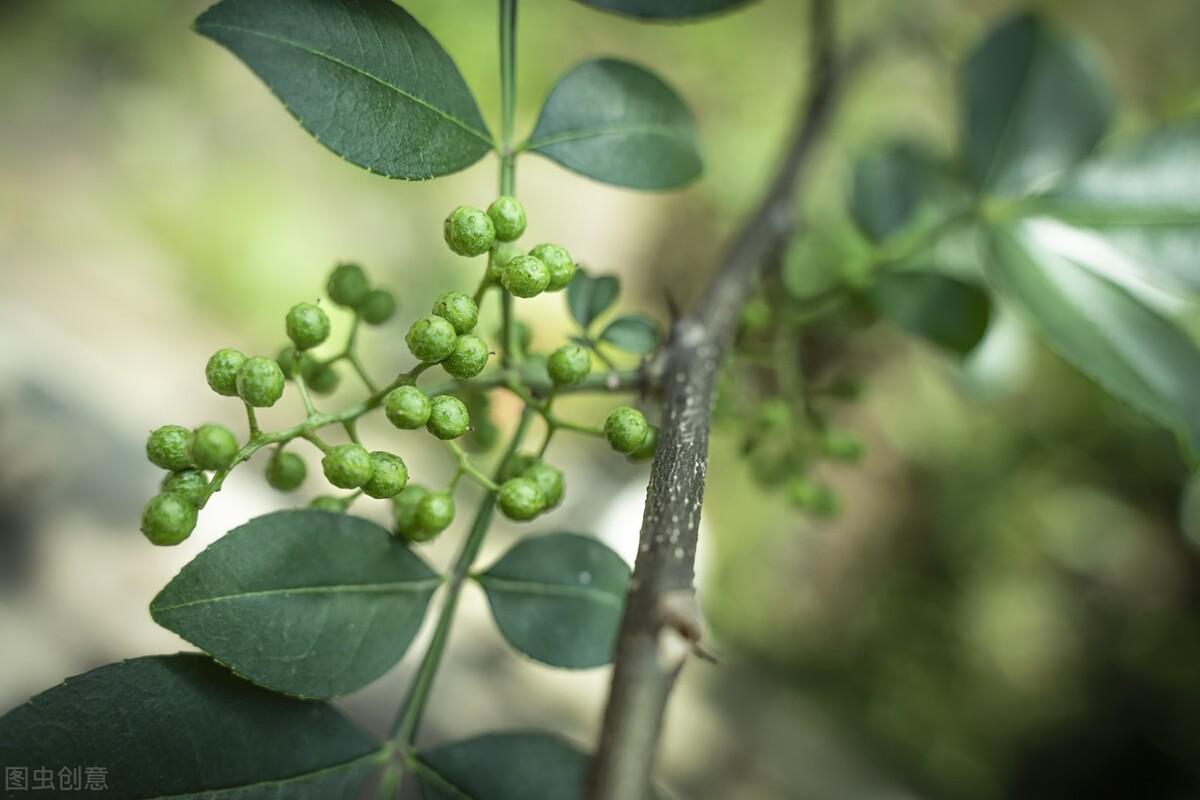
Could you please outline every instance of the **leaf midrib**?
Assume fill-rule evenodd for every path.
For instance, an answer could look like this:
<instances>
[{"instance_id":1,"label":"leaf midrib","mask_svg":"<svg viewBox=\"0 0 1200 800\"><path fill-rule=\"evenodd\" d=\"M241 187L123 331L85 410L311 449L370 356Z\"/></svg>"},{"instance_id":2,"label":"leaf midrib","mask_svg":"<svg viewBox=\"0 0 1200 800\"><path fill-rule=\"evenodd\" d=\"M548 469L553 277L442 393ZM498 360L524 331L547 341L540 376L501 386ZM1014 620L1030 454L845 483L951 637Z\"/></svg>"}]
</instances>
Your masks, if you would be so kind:
<instances>
[{"instance_id":1,"label":"leaf midrib","mask_svg":"<svg viewBox=\"0 0 1200 800\"><path fill-rule=\"evenodd\" d=\"M490 584L502 590L533 595L561 597L571 597L577 599L586 599L620 610L623 606L624 594L616 595L597 588L567 584L542 583L510 578L503 578L488 574L476 575L476 579L486 590Z\"/></svg>"},{"instance_id":2,"label":"leaf midrib","mask_svg":"<svg viewBox=\"0 0 1200 800\"><path fill-rule=\"evenodd\" d=\"M495 148L495 143L489 135L423 99L385 80L343 60L290 39L250 28L222 23L205 22L196 24L196 30L213 29L223 29L242 33L292 47L350 70L391 90L417 104L435 113L479 139L491 148Z\"/></svg>"},{"instance_id":3,"label":"leaf midrib","mask_svg":"<svg viewBox=\"0 0 1200 800\"><path fill-rule=\"evenodd\" d=\"M441 583L440 577L413 581L361 584L348 584L271 589L202 598L170 605L151 605L151 611L155 613L171 611L193 606L226 601L286 594L362 593L416 593L435 590Z\"/></svg>"},{"instance_id":4,"label":"leaf midrib","mask_svg":"<svg viewBox=\"0 0 1200 800\"><path fill-rule=\"evenodd\" d=\"M290 776L225 787L186 792L178 794L149 796L144 800L183 800L196 797L216 798L233 793L238 793L258 787L279 786L319 777L326 774L349 768L361 762L376 760L383 762L386 748L380 748L358 757L312 771Z\"/></svg>"},{"instance_id":5,"label":"leaf midrib","mask_svg":"<svg viewBox=\"0 0 1200 800\"><path fill-rule=\"evenodd\" d=\"M666 125L632 125L630 126L611 126L581 129L540 139L533 137L522 146L521 150L537 150L544 147L590 138L620 135L649 135L677 141L692 145L692 138L682 129Z\"/></svg>"}]
</instances>

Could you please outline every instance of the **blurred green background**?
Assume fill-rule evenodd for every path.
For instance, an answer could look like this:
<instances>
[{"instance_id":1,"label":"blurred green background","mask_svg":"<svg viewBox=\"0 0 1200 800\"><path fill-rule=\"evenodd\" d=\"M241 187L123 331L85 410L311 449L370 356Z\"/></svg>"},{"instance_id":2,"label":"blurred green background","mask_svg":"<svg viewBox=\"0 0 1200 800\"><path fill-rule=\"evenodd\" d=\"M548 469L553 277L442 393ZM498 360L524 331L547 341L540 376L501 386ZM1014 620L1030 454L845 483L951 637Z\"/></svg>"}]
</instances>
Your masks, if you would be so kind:
<instances>
[{"instance_id":1,"label":"blurred green background","mask_svg":"<svg viewBox=\"0 0 1200 800\"><path fill-rule=\"evenodd\" d=\"M866 381L867 393L837 420L867 438L864 462L827 472L844 506L839 518L815 523L755 486L737 452L737 430L721 430L713 444L699 587L722 664L689 666L670 711L662 761L664 783L684 798L1195 798L1200 792L1200 489L1193 489L1190 524L1180 518L1187 475L1170 438L1123 409L1046 350L1006 314L964 367L879 325L860 332L838 353ZM408 366L401 333L445 287L474 285L474 276L441 245L441 217L461 202L484 207L495 194L494 159L434 183L398 183L365 174L317 147L240 62L187 30L205 0L4 0L0 11L0 523L0 711L86 668L126 657L187 647L144 611L150 598L198 549L243 520L287 503L243 467L203 515L197 534L179 549L151 549L136 532L139 509L158 479L140 453L146 431L166 422L239 424L241 408L208 392L201 376L208 353L222 345L270 355L283 343L282 314L299 299L316 299L334 261L354 258L401 298L400 318L366 337L366 357L380 375ZM707 175L679 194L637 194L595 184L530 155L518 165L518 190L531 215L529 241L560 240L590 269L622 276L625 308L666 318L665 293L687 303L770 171L803 79L804 2L760 0L742 12L685 26L640 25L562 0L525 0L520 12L518 131L529 130L544 94L567 66L598 53L647 62L676 86L698 115ZM871 63L842 106L802 204L817 219L838 213L853 157L880 142L904 135L948 151L956 135L956 65L978 36L1017 5L985 0L846 1L839 35L851 42L920 23L920 41L889 48ZM479 595L470 596L433 698L426 736L432 741L494 727L547 726L592 741L608 672L561 673L519 660L498 639ZM1091 44L1123 101L1119 130L1200 110L1200 9L1194 0L1063 0L1034 4ZM587 442L556 445L555 459L568 471L568 506L533 529L578 528L582 519L628 558L635 548L646 472ZM495 4L486 0L412 0L404 4L452 52L493 127L497 109ZM392 675L343 703L362 724L379 730L401 695L419 645ZM540 348L556 347L569 329L560 294L521 304ZM396 445L415 471L450 474L445 454L415 436ZM572 414L601 415L608 400L573 400ZM264 424L294 422L300 410L282 402ZM433 560L445 563L460 527L432 547ZM485 564L517 533L507 528L488 542ZM516 408L497 399L497 419L511 422ZM363 437L397 437L376 420ZM384 503L364 512L386 520Z\"/></svg>"}]
</instances>

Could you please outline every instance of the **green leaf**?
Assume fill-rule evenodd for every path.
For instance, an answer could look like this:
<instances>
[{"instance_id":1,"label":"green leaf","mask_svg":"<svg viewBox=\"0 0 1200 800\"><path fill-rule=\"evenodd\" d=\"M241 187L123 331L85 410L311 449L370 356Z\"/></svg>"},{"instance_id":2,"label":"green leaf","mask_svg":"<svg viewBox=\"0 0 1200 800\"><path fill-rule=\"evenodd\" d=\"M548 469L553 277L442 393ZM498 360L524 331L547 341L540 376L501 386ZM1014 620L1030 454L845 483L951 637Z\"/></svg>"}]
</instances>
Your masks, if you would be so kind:
<instances>
[{"instance_id":1,"label":"green leaf","mask_svg":"<svg viewBox=\"0 0 1200 800\"><path fill-rule=\"evenodd\" d=\"M586 332L593 321L612 306L619 293L620 286L618 278L606 275L593 277L580 268L566 289L566 300L572 316Z\"/></svg>"},{"instance_id":2,"label":"green leaf","mask_svg":"<svg viewBox=\"0 0 1200 800\"><path fill-rule=\"evenodd\" d=\"M932 156L913 146L903 143L894 143L860 159L855 165L850 203L851 215L865 236L875 243L879 243L909 225L917 216L945 210L960 194L947 173L946 168Z\"/></svg>"},{"instance_id":3,"label":"green leaf","mask_svg":"<svg viewBox=\"0 0 1200 800\"><path fill-rule=\"evenodd\" d=\"M993 194L1018 194L1040 188L1089 153L1105 133L1112 111L1108 89L1082 49L1033 13L1020 13L998 26L969 57L964 74L964 151L968 173L977 186Z\"/></svg>"},{"instance_id":4,"label":"green leaf","mask_svg":"<svg viewBox=\"0 0 1200 800\"><path fill-rule=\"evenodd\" d=\"M537 798L560 800L581 800L589 758L570 743L556 736L533 732L489 734L445 745L417 754L415 765L424 800L530 800Z\"/></svg>"},{"instance_id":5,"label":"green leaf","mask_svg":"<svg viewBox=\"0 0 1200 800\"><path fill-rule=\"evenodd\" d=\"M253 686L199 653L139 658L105 666L68 680L0 718L0 764L59 769L95 766L105 768L106 799L236 797L242 800L302 800L360 796L387 758L377 742L324 703L291 698Z\"/></svg>"},{"instance_id":6,"label":"green leaf","mask_svg":"<svg viewBox=\"0 0 1200 800\"><path fill-rule=\"evenodd\" d=\"M1192 120L1157 129L1124 146L1102 153L1082 164L1048 195L1036 203L1037 210L1054 216L1080 229L1072 235L1089 244L1121 269L1163 289L1192 296L1200 292L1200 170L1200 120Z\"/></svg>"},{"instance_id":7,"label":"green leaf","mask_svg":"<svg viewBox=\"0 0 1200 800\"><path fill-rule=\"evenodd\" d=\"M1200 451L1200 351L1160 308L1086 259L1086 253L1061 252L1055 248L1062 241L1053 228L1046 229L1040 220L1027 220L991 233L987 274L1000 293L1021 308L1046 337L1057 352L1115 396L1173 431L1192 452Z\"/></svg>"},{"instance_id":8,"label":"green leaf","mask_svg":"<svg viewBox=\"0 0 1200 800\"><path fill-rule=\"evenodd\" d=\"M710 15L733 9L741 5L747 4L748 0L577 0L583 4L599 10L646 20L678 20Z\"/></svg>"},{"instance_id":9,"label":"green leaf","mask_svg":"<svg viewBox=\"0 0 1200 800\"><path fill-rule=\"evenodd\" d=\"M578 173L603 182L636 189L672 189L686 184L700 176L702 169L692 115L674 91L656 75L632 63L611 59L599 59L579 64L562 77L549 94L526 149L541 154Z\"/></svg>"},{"instance_id":10,"label":"green leaf","mask_svg":"<svg viewBox=\"0 0 1200 800\"><path fill-rule=\"evenodd\" d=\"M487 571L474 576L487 594L495 619L505 638L520 652L550 666L578 669L600 666L610 662L631 571L618 555L594 538L568 533L557 533L523 539Z\"/></svg>"},{"instance_id":11,"label":"green leaf","mask_svg":"<svg viewBox=\"0 0 1200 800\"><path fill-rule=\"evenodd\" d=\"M448 54L420 24L391 0L223 0L196 19L195 30L231 50L261 78L309 133L339 156L374 173L394 178L421 180L456 172L475 162L492 148L492 140L468 87Z\"/></svg>"},{"instance_id":12,"label":"green leaf","mask_svg":"<svg viewBox=\"0 0 1200 800\"><path fill-rule=\"evenodd\" d=\"M654 352L658 345L659 337L657 325L653 320L641 315L625 315L617 318L607 325L600 335L599 339L627 352L643 355L647 355Z\"/></svg>"},{"instance_id":13,"label":"green leaf","mask_svg":"<svg viewBox=\"0 0 1200 800\"><path fill-rule=\"evenodd\" d=\"M197 556L153 599L150 608L154 620L188 640L250 680L276 690L304 697L328 697L355 691L383 674L401 658L420 627L428 604L441 579L401 541L373 522L343 514L313 510L271 512L231 531Z\"/></svg>"},{"instance_id":14,"label":"green leaf","mask_svg":"<svg viewBox=\"0 0 1200 800\"><path fill-rule=\"evenodd\" d=\"M881 316L914 334L959 355L967 355L982 339L989 324L991 305L988 294L977 286L945 275L917 272L893 272L880 274L871 291L871 298L876 309Z\"/></svg>"}]
</instances>

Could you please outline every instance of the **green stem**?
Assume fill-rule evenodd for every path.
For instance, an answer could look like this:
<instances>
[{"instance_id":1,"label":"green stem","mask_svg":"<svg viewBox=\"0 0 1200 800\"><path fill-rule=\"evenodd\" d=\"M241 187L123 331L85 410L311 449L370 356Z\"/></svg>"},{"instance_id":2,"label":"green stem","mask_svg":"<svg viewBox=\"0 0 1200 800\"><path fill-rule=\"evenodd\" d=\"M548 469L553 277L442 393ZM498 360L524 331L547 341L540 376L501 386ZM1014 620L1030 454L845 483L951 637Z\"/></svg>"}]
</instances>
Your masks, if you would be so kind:
<instances>
[{"instance_id":1,"label":"green stem","mask_svg":"<svg viewBox=\"0 0 1200 800\"><path fill-rule=\"evenodd\" d=\"M472 464L466 452L456 443L452 441L445 441L448 447L456 459L458 467L458 474L467 476L486 489L493 492L499 490L499 485ZM458 476L456 475L455 482Z\"/></svg>"},{"instance_id":2,"label":"green stem","mask_svg":"<svg viewBox=\"0 0 1200 800\"><path fill-rule=\"evenodd\" d=\"M513 149L513 132L515 112L516 84L516 48L517 0L499 0L499 26L501 105L501 138L499 184L500 195L513 195L515 191L515 153ZM506 292L501 292L502 329L501 363L506 366L512 362L513 350L512 297Z\"/></svg>"}]
</instances>

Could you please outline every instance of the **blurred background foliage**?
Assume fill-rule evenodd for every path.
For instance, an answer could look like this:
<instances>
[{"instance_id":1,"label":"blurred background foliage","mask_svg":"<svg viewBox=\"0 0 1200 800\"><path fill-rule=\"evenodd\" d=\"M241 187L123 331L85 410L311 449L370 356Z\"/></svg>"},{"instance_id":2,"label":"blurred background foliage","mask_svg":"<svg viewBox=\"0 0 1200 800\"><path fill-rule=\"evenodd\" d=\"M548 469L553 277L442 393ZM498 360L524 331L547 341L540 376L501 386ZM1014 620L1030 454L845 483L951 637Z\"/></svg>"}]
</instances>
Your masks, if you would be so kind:
<instances>
[{"instance_id":1,"label":"blurred background foliage","mask_svg":"<svg viewBox=\"0 0 1200 800\"><path fill-rule=\"evenodd\" d=\"M835 419L867 440L862 462L823 472L842 500L838 517L814 521L757 486L739 452L738 426L722 426L713 444L700 590L723 664L690 666L670 715L663 763L666 782L683 798L1185 798L1200 792L1200 488L1183 505L1188 474L1168 436L1116 404L1001 312L983 345L961 366L885 325L842 319L824 329L830 364L861 379L866 393ZM282 314L297 300L314 298L334 261L355 258L401 298L401 317L366 342L380 374L407 364L401 333L442 289L474 280L441 244L440 218L459 202L483 206L494 196L495 163L489 158L456 177L427 184L384 181L341 162L315 145L236 60L187 31L204 0L5 0L0 18L0 368L0 709L99 663L182 646L150 622L144 606L160 585L208 541L282 501L247 475L236 476L184 548L152 551L136 532L138 510L157 479L139 452L148 428L205 417L235 425L239 411L203 390L203 361L217 345L271 354L283 343ZM530 213L530 240L561 240L590 270L621 275L625 307L666 319L666 293L686 304L725 238L769 174L803 77L804 3L761 0L742 12L687 26L638 25L561 0L525 0L520 23L518 131L527 131L546 92L566 66L604 52L648 63L676 86L698 115L707 175L681 194L639 194L596 185L532 156L518 164L518 190ZM956 64L977 38L1015 5L997 0L845 1L841 37L858 42L910 31L874 59L844 103L803 203L806 216L838 225L854 158L875 145L905 136L949 153L956 136ZM1090 43L1122 100L1117 133L1200 110L1200 11L1193 0L1059 0L1032 4ZM430 738L550 721L586 742L593 736L607 674L568 675L514 660L490 631L481 599L469 601L431 709ZM596 532L631 557L646 473L583 443L556 455L577 489L567 508L538 525L548 530L595 519ZM490 122L497 114L495 5L485 0L412 0L404 4L453 54ZM344 702L364 725L379 728L411 669L411 657L386 680ZM570 328L557 294L525 304L538 348L557 347ZM443 452L402 452L419 469L449 471ZM578 414L600 414L608 402L579 400ZM267 424L295 419L292 407L268 414ZM496 402L498 422L510 421L515 408ZM445 560L448 535L433 551Z\"/></svg>"}]
</instances>

